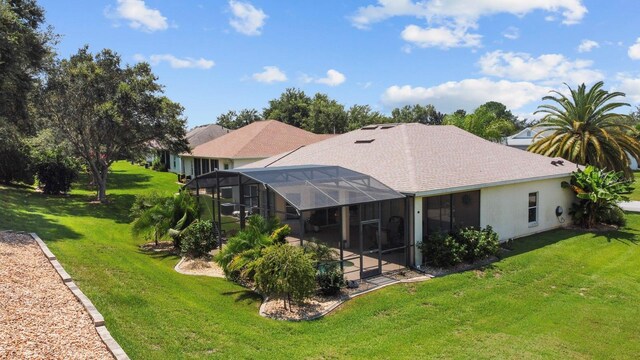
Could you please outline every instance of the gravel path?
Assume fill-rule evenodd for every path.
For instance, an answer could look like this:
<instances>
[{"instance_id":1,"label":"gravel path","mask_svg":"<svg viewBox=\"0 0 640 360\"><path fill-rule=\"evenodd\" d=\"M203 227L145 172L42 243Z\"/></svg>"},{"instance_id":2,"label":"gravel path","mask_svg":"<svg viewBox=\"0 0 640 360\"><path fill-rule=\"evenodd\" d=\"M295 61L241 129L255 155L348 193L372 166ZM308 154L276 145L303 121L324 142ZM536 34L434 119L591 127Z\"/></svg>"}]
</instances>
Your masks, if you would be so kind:
<instances>
[{"instance_id":1,"label":"gravel path","mask_svg":"<svg viewBox=\"0 0 640 360\"><path fill-rule=\"evenodd\" d=\"M57 274L33 239L27 235L0 232L0 359L113 359L98 334L88 314Z\"/></svg>"}]
</instances>

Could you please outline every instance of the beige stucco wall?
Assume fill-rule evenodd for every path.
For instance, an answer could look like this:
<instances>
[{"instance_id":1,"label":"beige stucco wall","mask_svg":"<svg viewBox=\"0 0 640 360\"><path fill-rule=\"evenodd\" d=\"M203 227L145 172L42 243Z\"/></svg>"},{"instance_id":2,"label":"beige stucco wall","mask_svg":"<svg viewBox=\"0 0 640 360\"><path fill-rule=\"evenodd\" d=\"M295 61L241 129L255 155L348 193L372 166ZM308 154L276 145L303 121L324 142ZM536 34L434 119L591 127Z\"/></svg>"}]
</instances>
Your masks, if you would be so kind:
<instances>
[{"instance_id":1,"label":"beige stucco wall","mask_svg":"<svg viewBox=\"0 0 640 360\"><path fill-rule=\"evenodd\" d=\"M185 175L194 176L193 163L193 158L191 157L181 157L181 161L183 162L184 166L184 171Z\"/></svg>"},{"instance_id":2,"label":"beige stucco wall","mask_svg":"<svg viewBox=\"0 0 640 360\"><path fill-rule=\"evenodd\" d=\"M264 159L262 158L254 158L250 159L234 159L231 168L236 168L247 165L252 163Z\"/></svg>"},{"instance_id":3,"label":"beige stucco wall","mask_svg":"<svg viewBox=\"0 0 640 360\"><path fill-rule=\"evenodd\" d=\"M498 233L502 241L553 229L558 227L567 225L571 221L568 211L576 196L569 190L561 188L561 182L570 180L568 178L563 178L533 181L524 183L491 187L481 189L480 214L480 222L482 227L489 225ZM538 192L538 220L537 225L531 227L528 221L528 195L532 192ZM564 210L562 217L566 221L562 224L554 213L557 206L561 206Z\"/></svg>"}]
</instances>

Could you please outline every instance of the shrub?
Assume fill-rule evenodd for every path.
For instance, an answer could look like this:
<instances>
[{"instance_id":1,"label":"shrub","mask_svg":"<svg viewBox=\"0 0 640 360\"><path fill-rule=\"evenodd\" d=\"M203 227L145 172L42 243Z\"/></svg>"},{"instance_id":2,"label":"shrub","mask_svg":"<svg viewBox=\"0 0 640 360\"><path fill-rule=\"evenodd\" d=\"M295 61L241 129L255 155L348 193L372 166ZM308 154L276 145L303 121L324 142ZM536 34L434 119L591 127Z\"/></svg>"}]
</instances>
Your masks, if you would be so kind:
<instances>
[{"instance_id":1,"label":"shrub","mask_svg":"<svg viewBox=\"0 0 640 360\"><path fill-rule=\"evenodd\" d=\"M466 250L465 246L461 244L451 235L444 233L436 233L431 235L420 244L420 249L423 254L424 260L426 264L438 267L447 267L455 265L463 261Z\"/></svg>"},{"instance_id":2,"label":"shrub","mask_svg":"<svg viewBox=\"0 0 640 360\"><path fill-rule=\"evenodd\" d=\"M255 279L257 289L265 295L283 298L285 310L288 303L291 310L291 301L299 302L304 300L313 294L316 286L315 275L316 271L313 265L313 261L308 254L304 254L303 248L280 244L265 248L262 252L262 256L257 260L255 268Z\"/></svg>"},{"instance_id":3,"label":"shrub","mask_svg":"<svg viewBox=\"0 0 640 360\"><path fill-rule=\"evenodd\" d=\"M462 229L455 234L455 237L459 243L463 244L465 250L463 256L463 260L471 262L475 261L475 260L497 255L499 252L499 238L497 233L493 230L491 226L486 227L488 228L479 230L472 228L468 228Z\"/></svg>"},{"instance_id":4,"label":"shrub","mask_svg":"<svg viewBox=\"0 0 640 360\"><path fill-rule=\"evenodd\" d=\"M340 290L345 284L344 273L337 262L333 262L319 265L317 269L316 276L316 281L320 289L320 291L323 295L330 296L337 294Z\"/></svg>"},{"instance_id":5,"label":"shrub","mask_svg":"<svg viewBox=\"0 0 640 360\"><path fill-rule=\"evenodd\" d=\"M213 226L211 220L201 220L193 222L189 227L187 227L181 236L181 254L184 256L188 256L193 258L202 257L207 254L217 246L217 242L213 232Z\"/></svg>"},{"instance_id":6,"label":"shrub","mask_svg":"<svg viewBox=\"0 0 640 360\"><path fill-rule=\"evenodd\" d=\"M489 226L485 229L479 229L467 228L459 230L452 234L438 233L430 235L420 246L426 264L438 267L447 267L456 265L464 261L471 262L491 256L499 255L499 235Z\"/></svg>"},{"instance_id":7,"label":"shrub","mask_svg":"<svg viewBox=\"0 0 640 360\"><path fill-rule=\"evenodd\" d=\"M316 265L323 263L331 262L335 262L337 259L337 254L335 249L331 248L326 245L313 241L305 241L303 247L305 253L309 254L309 255Z\"/></svg>"},{"instance_id":8,"label":"shrub","mask_svg":"<svg viewBox=\"0 0 640 360\"><path fill-rule=\"evenodd\" d=\"M291 233L291 228L289 225L285 224L285 225L275 229L272 233L270 237L273 243L276 244L285 244L286 242L286 237L290 235Z\"/></svg>"},{"instance_id":9,"label":"shrub","mask_svg":"<svg viewBox=\"0 0 640 360\"><path fill-rule=\"evenodd\" d=\"M613 215L612 211L619 210L618 202L630 200L626 195L632 191L631 181L625 180L623 172L607 172L596 168L592 166L588 166L583 170L578 170L573 173L570 182L563 182L562 186L570 189L575 192L579 201L573 204L569 212L573 219L574 223L582 226L586 228L592 228L599 222L608 223Z\"/></svg>"},{"instance_id":10,"label":"shrub","mask_svg":"<svg viewBox=\"0 0 640 360\"><path fill-rule=\"evenodd\" d=\"M162 163L159 157L155 157L153 161L152 162L151 166L153 170L161 172L167 172L168 170L166 166Z\"/></svg>"},{"instance_id":11,"label":"shrub","mask_svg":"<svg viewBox=\"0 0 640 360\"><path fill-rule=\"evenodd\" d=\"M72 161L57 156L45 159L40 159L34 166L39 185L45 194L54 194L67 193L71 188L72 183L78 178L78 167Z\"/></svg>"}]
</instances>

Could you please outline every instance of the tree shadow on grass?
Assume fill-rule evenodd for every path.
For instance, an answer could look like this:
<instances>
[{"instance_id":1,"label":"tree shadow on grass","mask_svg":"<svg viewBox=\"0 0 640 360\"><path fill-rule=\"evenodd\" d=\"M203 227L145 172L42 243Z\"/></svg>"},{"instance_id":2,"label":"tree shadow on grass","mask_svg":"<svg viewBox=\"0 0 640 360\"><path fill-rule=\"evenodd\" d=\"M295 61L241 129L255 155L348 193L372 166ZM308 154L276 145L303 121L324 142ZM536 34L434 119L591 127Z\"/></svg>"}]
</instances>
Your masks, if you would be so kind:
<instances>
[{"instance_id":1,"label":"tree shadow on grass","mask_svg":"<svg viewBox=\"0 0 640 360\"><path fill-rule=\"evenodd\" d=\"M233 297L235 302L243 302L248 300L258 302L262 302L262 296L255 292L247 289L242 290L223 292L222 295L229 296Z\"/></svg>"},{"instance_id":2,"label":"tree shadow on grass","mask_svg":"<svg viewBox=\"0 0 640 360\"><path fill-rule=\"evenodd\" d=\"M620 230L601 233L594 233L592 237L604 236L608 242L616 241L629 246L634 245L639 245L638 238L637 240L638 235L631 232L626 231L624 229Z\"/></svg>"},{"instance_id":3,"label":"tree shadow on grass","mask_svg":"<svg viewBox=\"0 0 640 360\"><path fill-rule=\"evenodd\" d=\"M110 170L107 179L107 191L110 189L127 190L144 188L149 183L152 178L151 174L132 173L125 170ZM92 192L96 191L96 187L90 184L91 178L87 175L81 175L80 180L73 185L75 189L83 190Z\"/></svg>"},{"instance_id":4,"label":"tree shadow on grass","mask_svg":"<svg viewBox=\"0 0 640 360\"><path fill-rule=\"evenodd\" d=\"M40 214L28 212L16 211L12 209L3 208L0 212L3 216L0 216L0 229L7 230L23 231L31 233L37 233L40 239L54 241L64 239L79 239L83 236L69 227L46 217Z\"/></svg>"}]
</instances>

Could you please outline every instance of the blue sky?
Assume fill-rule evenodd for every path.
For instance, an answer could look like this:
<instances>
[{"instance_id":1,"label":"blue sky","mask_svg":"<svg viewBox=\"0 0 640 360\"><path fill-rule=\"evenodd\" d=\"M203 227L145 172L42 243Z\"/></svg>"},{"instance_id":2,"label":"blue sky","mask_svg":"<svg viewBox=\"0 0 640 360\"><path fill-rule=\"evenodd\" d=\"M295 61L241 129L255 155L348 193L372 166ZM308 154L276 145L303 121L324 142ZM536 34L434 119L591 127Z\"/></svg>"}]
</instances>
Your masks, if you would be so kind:
<instances>
[{"instance_id":1,"label":"blue sky","mask_svg":"<svg viewBox=\"0 0 640 360\"><path fill-rule=\"evenodd\" d=\"M550 89L561 89L563 81L573 86L603 80L607 89L625 91L629 103L640 104L640 27L636 18L640 11L640 0L529 0L525 1L483 0L371 0L367 1L225 0L198 1L122 0L41 0L49 23L61 37L58 53L65 58L87 43L93 52L108 47L119 53L125 62L149 61L171 100L182 103L190 126L214 122L218 115L227 111L253 107L261 110L287 87L299 87L310 95L322 92L346 105L367 104L384 113L404 104L434 104L441 112L451 112L459 108L470 111L488 100L502 101L515 113L527 118Z\"/></svg>"}]
</instances>

